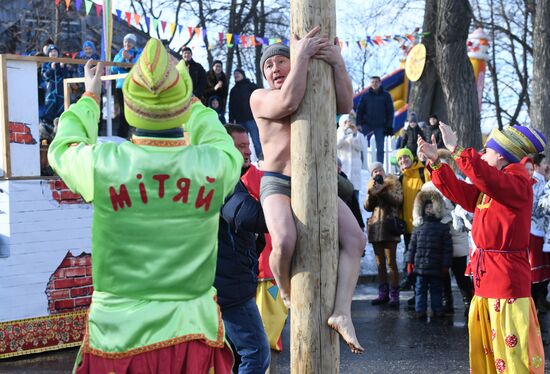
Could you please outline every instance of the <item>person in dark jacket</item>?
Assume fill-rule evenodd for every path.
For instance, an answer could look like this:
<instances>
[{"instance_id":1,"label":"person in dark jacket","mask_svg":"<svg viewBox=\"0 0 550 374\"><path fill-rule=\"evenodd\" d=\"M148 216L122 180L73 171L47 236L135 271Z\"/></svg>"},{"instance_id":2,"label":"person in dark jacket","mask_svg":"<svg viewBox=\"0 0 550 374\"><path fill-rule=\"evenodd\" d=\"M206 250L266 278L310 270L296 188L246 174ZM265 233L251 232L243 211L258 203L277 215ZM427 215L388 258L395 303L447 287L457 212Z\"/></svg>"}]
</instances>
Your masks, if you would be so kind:
<instances>
[{"instance_id":1,"label":"person in dark jacket","mask_svg":"<svg viewBox=\"0 0 550 374\"><path fill-rule=\"evenodd\" d=\"M338 197L344 201L344 202L350 209L357 221L363 231L365 227L358 200L354 192L354 187L353 183L349 180L348 176L342 171L342 162L338 157L337 161L338 165L338 176L337 189Z\"/></svg>"},{"instance_id":2,"label":"person in dark jacket","mask_svg":"<svg viewBox=\"0 0 550 374\"><path fill-rule=\"evenodd\" d=\"M207 106L215 111L218 115L218 117L221 123L224 124L226 123L221 103L221 99L217 96L212 96L208 99Z\"/></svg>"},{"instance_id":3,"label":"person in dark jacket","mask_svg":"<svg viewBox=\"0 0 550 374\"><path fill-rule=\"evenodd\" d=\"M438 149L445 148L440 128L439 127L439 120L436 114L431 114L429 118L429 122L424 131L425 138L422 138L431 143L432 141L432 134L435 138L436 143Z\"/></svg>"},{"instance_id":4,"label":"person in dark jacket","mask_svg":"<svg viewBox=\"0 0 550 374\"><path fill-rule=\"evenodd\" d=\"M441 222L443 211L443 200L437 192L431 191L420 191L415 200L415 211L422 211L422 219L413 231L407 255L407 271L416 273L416 284L415 288L416 298L416 303L415 307L418 318L425 318L427 309L427 294L429 289L432 313L435 318L444 316L442 300L443 284L443 276L447 273L452 263L452 239L449 225Z\"/></svg>"},{"instance_id":5,"label":"person in dark jacket","mask_svg":"<svg viewBox=\"0 0 550 374\"><path fill-rule=\"evenodd\" d=\"M381 85L380 77L376 76L371 76L371 87L362 95L357 108L357 125L361 126L363 134L373 133L375 138L377 151L376 157L378 162L383 162L384 154L384 139L387 134L393 135L394 107L392 97Z\"/></svg>"},{"instance_id":6,"label":"person in dark jacket","mask_svg":"<svg viewBox=\"0 0 550 374\"><path fill-rule=\"evenodd\" d=\"M185 47L182 52L182 55L187 67L192 80L193 86L193 93L197 98L202 99L204 95L207 82L206 77L206 73L204 69L201 64L193 60L193 54L191 48Z\"/></svg>"},{"instance_id":7,"label":"person in dark jacket","mask_svg":"<svg viewBox=\"0 0 550 374\"><path fill-rule=\"evenodd\" d=\"M426 139L423 130L418 126L417 117L415 112L410 112L408 119L408 126L404 132L402 140L401 148L405 147L411 150L412 154L416 156L417 150L417 140L420 135L422 139Z\"/></svg>"},{"instance_id":8,"label":"person in dark jacket","mask_svg":"<svg viewBox=\"0 0 550 374\"><path fill-rule=\"evenodd\" d=\"M63 81L68 75L68 68L64 63L54 62L47 62L42 65L41 74L46 86L46 92L44 108L40 119L49 124L53 124L53 120L57 117L59 117L64 110L64 98ZM48 57L53 58L59 58L59 50L55 45L51 44L48 49Z\"/></svg>"},{"instance_id":9,"label":"person in dark jacket","mask_svg":"<svg viewBox=\"0 0 550 374\"><path fill-rule=\"evenodd\" d=\"M228 91L228 81L227 77L223 71L222 61L218 60L214 60L211 68L206 74L206 82L207 80L203 101L204 103L208 102L209 98L215 96L219 98L221 106L222 111L225 115L225 110L227 101Z\"/></svg>"},{"instance_id":10,"label":"person in dark jacket","mask_svg":"<svg viewBox=\"0 0 550 374\"><path fill-rule=\"evenodd\" d=\"M218 258L214 285L218 292L218 299L227 336L233 345L240 361L238 373L265 373L269 366L270 358L270 347L255 300L257 284L259 248L263 248L263 244L257 245L256 240L258 233L261 237L267 230L262 208L260 202L253 198L240 179L233 193L227 197L221 209L218 237ZM236 147L243 155L244 161L241 175L250 167L250 154L248 137L244 128L236 125L227 125L226 129L233 139Z\"/></svg>"},{"instance_id":11,"label":"person in dark jacket","mask_svg":"<svg viewBox=\"0 0 550 374\"><path fill-rule=\"evenodd\" d=\"M372 301L372 305L379 305L389 303L393 307L398 307L400 290L399 285L399 274L396 261L396 250L402 234L395 231L393 226L387 223L399 218L399 212L403 199L403 191L398 179L392 175L386 175L382 163L374 162L369 165L372 179L368 182L368 196L364 205L365 209L373 214L367 221L368 231L368 241L372 243L376 259L379 281L379 296ZM388 275L387 266L390 270L388 283Z\"/></svg>"},{"instance_id":12,"label":"person in dark jacket","mask_svg":"<svg viewBox=\"0 0 550 374\"><path fill-rule=\"evenodd\" d=\"M229 96L229 123L236 123L244 126L251 137L256 155L260 160L262 157L262 149L259 136L258 128L253 116L250 106L250 97L253 91L257 89L257 85L246 78L244 70L237 68L233 74L235 84L231 90Z\"/></svg>"}]
</instances>

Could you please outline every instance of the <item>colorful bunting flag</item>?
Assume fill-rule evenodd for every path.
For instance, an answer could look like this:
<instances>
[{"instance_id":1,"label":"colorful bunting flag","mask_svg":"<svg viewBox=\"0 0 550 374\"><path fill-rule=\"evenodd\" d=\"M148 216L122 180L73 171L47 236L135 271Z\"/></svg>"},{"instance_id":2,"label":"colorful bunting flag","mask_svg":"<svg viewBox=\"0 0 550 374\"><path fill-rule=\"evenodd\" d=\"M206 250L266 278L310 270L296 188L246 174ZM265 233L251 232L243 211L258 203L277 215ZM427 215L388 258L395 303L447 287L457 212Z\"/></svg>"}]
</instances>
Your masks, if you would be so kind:
<instances>
[{"instance_id":1,"label":"colorful bunting flag","mask_svg":"<svg viewBox=\"0 0 550 374\"><path fill-rule=\"evenodd\" d=\"M167 22L163 20L161 20L162 32L164 33L166 28Z\"/></svg>"},{"instance_id":2,"label":"colorful bunting flag","mask_svg":"<svg viewBox=\"0 0 550 374\"><path fill-rule=\"evenodd\" d=\"M170 25L170 34L171 36L175 34L174 33L176 28L176 26L174 22L171 22Z\"/></svg>"},{"instance_id":3,"label":"colorful bunting flag","mask_svg":"<svg viewBox=\"0 0 550 374\"><path fill-rule=\"evenodd\" d=\"M61 0L55 0L56 7L57 6L59 6Z\"/></svg>"},{"instance_id":4,"label":"colorful bunting flag","mask_svg":"<svg viewBox=\"0 0 550 374\"><path fill-rule=\"evenodd\" d=\"M240 43L243 47L247 47L247 42L246 37L245 35L241 35L240 38L240 42L242 43Z\"/></svg>"},{"instance_id":5,"label":"colorful bunting flag","mask_svg":"<svg viewBox=\"0 0 550 374\"><path fill-rule=\"evenodd\" d=\"M119 22L121 21L121 17L122 11L120 9L116 9L117 19L118 23Z\"/></svg>"},{"instance_id":6,"label":"colorful bunting flag","mask_svg":"<svg viewBox=\"0 0 550 374\"><path fill-rule=\"evenodd\" d=\"M88 15L89 14L93 4L92 0L85 0L85 5L86 15Z\"/></svg>"},{"instance_id":7,"label":"colorful bunting flag","mask_svg":"<svg viewBox=\"0 0 550 374\"><path fill-rule=\"evenodd\" d=\"M129 12L125 12L125 18L127 22L128 26L131 26L130 21L131 23L131 13Z\"/></svg>"},{"instance_id":8,"label":"colorful bunting flag","mask_svg":"<svg viewBox=\"0 0 550 374\"><path fill-rule=\"evenodd\" d=\"M70 1L72 0L65 0L66 6L66 10L69 10L70 5Z\"/></svg>"},{"instance_id":9,"label":"colorful bunting flag","mask_svg":"<svg viewBox=\"0 0 550 374\"><path fill-rule=\"evenodd\" d=\"M231 40L232 42L233 34L229 33L226 34L226 39L228 47L231 47L232 45Z\"/></svg>"},{"instance_id":10,"label":"colorful bunting flag","mask_svg":"<svg viewBox=\"0 0 550 374\"><path fill-rule=\"evenodd\" d=\"M196 27L195 30L195 34L199 39L201 35L201 29L200 27Z\"/></svg>"},{"instance_id":11,"label":"colorful bunting flag","mask_svg":"<svg viewBox=\"0 0 550 374\"><path fill-rule=\"evenodd\" d=\"M137 26L139 26L141 17L140 16L139 14L135 13L133 15L136 27Z\"/></svg>"},{"instance_id":12,"label":"colorful bunting flag","mask_svg":"<svg viewBox=\"0 0 550 374\"><path fill-rule=\"evenodd\" d=\"M191 39L192 39L194 35L193 31L193 27L188 27L189 37Z\"/></svg>"},{"instance_id":13,"label":"colorful bunting flag","mask_svg":"<svg viewBox=\"0 0 550 374\"><path fill-rule=\"evenodd\" d=\"M98 17L100 17L102 13L102 10L103 6L99 4L96 3L95 5L96 15Z\"/></svg>"},{"instance_id":14,"label":"colorful bunting flag","mask_svg":"<svg viewBox=\"0 0 550 374\"><path fill-rule=\"evenodd\" d=\"M150 17L146 16L145 15L145 20L146 26L149 31L150 28Z\"/></svg>"},{"instance_id":15,"label":"colorful bunting flag","mask_svg":"<svg viewBox=\"0 0 550 374\"><path fill-rule=\"evenodd\" d=\"M79 12L81 8L82 2L82 0L76 0L76 8L77 12Z\"/></svg>"}]
</instances>

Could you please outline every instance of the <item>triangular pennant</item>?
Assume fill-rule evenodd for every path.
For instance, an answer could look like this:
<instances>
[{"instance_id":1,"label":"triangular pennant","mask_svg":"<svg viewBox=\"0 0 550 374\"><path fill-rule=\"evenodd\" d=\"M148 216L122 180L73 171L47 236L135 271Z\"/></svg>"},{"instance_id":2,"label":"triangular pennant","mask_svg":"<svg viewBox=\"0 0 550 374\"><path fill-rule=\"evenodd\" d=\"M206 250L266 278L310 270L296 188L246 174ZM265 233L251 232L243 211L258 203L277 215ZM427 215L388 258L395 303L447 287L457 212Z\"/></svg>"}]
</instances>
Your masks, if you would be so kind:
<instances>
[{"instance_id":1,"label":"triangular pennant","mask_svg":"<svg viewBox=\"0 0 550 374\"><path fill-rule=\"evenodd\" d=\"M158 30L158 19L154 18L153 21L153 30L156 31Z\"/></svg>"},{"instance_id":2,"label":"triangular pennant","mask_svg":"<svg viewBox=\"0 0 550 374\"><path fill-rule=\"evenodd\" d=\"M343 48L344 42L340 40L339 41L339 46L342 50Z\"/></svg>"},{"instance_id":3,"label":"triangular pennant","mask_svg":"<svg viewBox=\"0 0 550 374\"><path fill-rule=\"evenodd\" d=\"M86 15L88 15L91 9L93 4L92 0L85 0L85 5Z\"/></svg>"},{"instance_id":4,"label":"triangular pennant","mask_svg":"<svg viewBox=\"0 0 550 374\"><path fill-rule=\"evenodd\" d=\"M240 41L240 35L238 34L232 34L234 35L234 39L235 45L239 45Z\"/></svg>"},{"instance_id":5,"label":"triangular pennant","mask_svg":"<svg viewBox=\"0 0 550 374\"><path fill-rule=\"evenodd\" d=\"M139 14L135 13L134 12L133 16L135 23L136 26L139 26L141 17L140 16Z\"/></svg>"},{"instance_id":6,"label":"triangular pennant","mask_svg":"<svg viewBox=\"0 0 550 374\"><path fill-rule=\"evenodd\" d=\"M117 19L118 22L122 21L121 20L122 11L120 9L116 9Z\"/></svg>"},{"instance_id":7,"label":"triangular pennant","mask_svg":"<svg viewBox=\"0 0 550 374\"><path fill-rule=\"evenodd\" d=\"M269 293L275 301L277 299L278 291L279 289L277 285L274 285L267 289Z\"/></svg>"},{"instance_id":8,"label":"triangular pennant","mask_svg":"<svg viewBox=\"0 0 550 374\"><path fill-rule=\"evenodd\" d=\"M82 0L76 0L76 8L77 12L79 12L81 8L82 2Z\"/></svg>"},{"instance_id":9,"label":"triangular pennant","mask_svg":"<svg viewBox=\"0 0 550 374\"><path fill-rule=\"evenodd\" d=\"M203 39L206 39L207 37L207 30L206 28L202 28L202 33Z\"/></svg>"},{"instance_id":10,"label":"triangular pennant","mask_svg":"<svg viewBox=\"0 0 550 374\"><path fill-rule=\"evenodd\" d=\"M376 39L377 44L381 45L385 43L384 42L381 36L375 36L375 41Z\"/></svg>"},{"instance_id":11,"label":"triangular pennant","mask_svg":"<svg viewBox=\"0 0 550 374\"><path fill-rule=\"evenodd\" d=\"M224 39L224 35L223 32L219 32L218 34L218 38L220 46L224 45L223 44Z\"/></svg>"},{"instance_id":12,"label":"triangular pennant","mask_svg":"<svg viewBox=\"0 0 550 374\"><path fill-rule=\"evenodd\" d=\"M357 41L356 43L359 48L361 49L362 48L361 45L361 41Z\"/></svg>"},{"instance_id":13,"label":"triangular pennant","mask_svg":"<svg viewBox=\"0 0 550 374\"><path fill-rule=\"evenodd\" d=\"M57 6L59 6L61 0L55 0L56 7Z\"/></svg>"},{"instance_id":14,"label":"triangular pennant","mask_svg":"<svg viewBox=\"0 0 550 374\"><path fill-rule=\"evenodd\" d=\"M102 12L102 10L103 6L99 4L96 3L95 6L96 14L99 18L101 16Z\"/></svg>"},{"instance_id":15,"label":"triangular pennant","mask_svg":"<svg viewBox=\"0 0 550 374\"><path fill-rule=\"evenodd\" d=\"M227 45L230 47L231 46L231 42L233 37L233 34L229 33L226 34Z\"/></svg>"},{"instance_id":16,"label":"triangular pennant","mask_svg":"<svg viewBox=\"0 0 550 374\"><path fill-rule=\"evenodd\" d=\"M167 22L162 20L161 21L162 32L164 33L166 28Z\"/></svg>"},{"instance_id":17,"label":"triangular pennant","mask_svg":"<svg viewBox=\"0 0 550 374\"><path fill-rule=\"evenodd\" d=\"M240 43L243 47L247 47L247 37L245 35L241 35L240 38Z\"/></svg>"},{"instance_id":18,"label":"triangular pennant","mask_svg":"<svg viewBox=\"0 0 550 374\"><path fill-rule=\"evenodd\" d=\"M409 35L405 35L406 38L412 42L414 42L415 39L413 35L411 34L407 34Z\"/></svg>"},{"instance_id":19,"label":"triangular pennant","mask_svg":"<svg viewBox=\"0 0 550 374\"><path fill-rule=\"evenodd\" d=\"M255 38L256 42L255 44L256 46L259 45L263 45L263 38L259 37L256 36Z\"/></svg>"},{"instance_id":20,"label":"triangular pennant","mask_svg":"<svg viewBox=\"0 0 550 374\"><path fill-rule=\"evenodd\" d=\"M146 16L145 15L145 20L146 26L149 31L150 28L150 19L151 21L150 17Z\"/></svg>"},{"instance_id":21,"label":"triangular pennant","mask_svg":"<svg viewBox=\"0 0 550 374\"><path fill-rule=\"evenodd\" d=\"M66 6L66 10L69 10L69 8L71 0L65 0Z\"/></svg>"},{"instance_id":22,"label":"triangular pennant","mask_svg":"<svg viewBox=\"0 0 550 374\"><path fill-rule=\"evenodd\" d=\"M194 32L193 27L188 27L189 37L191 39L193 38L194 34Z\"/></svg>"},{"instance_id":23,"label":"triangular pennant","mask_svg":"<svg viewBox=\"0 0 550 374\"><path fill-rule=\"evenodd\" d=\"M125 12L125 18L127 22L128 26L130 26L131 19L131 15L132 16L130 12Z\"/></svg>"},{"instance_id":24,"label":"triangular pennant","mask_svg":"<svg viewBox=\"0 0 550 374\"><path fill-rule=\"evenodd\" d=\"M176 27L175 23L171 22L170 23L170 35L173 35L176 29Z\"/></svg>"},{"instance_id":25,"label":"triangular pennant","mask_svg":"<svg viewBox=\"0 0 550 374\"><path fill-rule=\"evenodd\" d=\"M178 33L181 35L183 28L183 26L182 25L178 25Z\"/></svg>"},{"instance_id":26,"label":"triangular pennant","mask_svg":"<svg viewBox=\"0 0 550 374\"><path fill-rule=\"evenodd\" d=\"M364 49L368 48L367 47L367 43L366 40L362 40L360 41L363 48Z\"/></svg>"},{"instance_id":27,"label":"triangular pennant","mask_svg":"<svg viewBox=\"0 0 550 374\"><path fill-rule=\"evenodd\" d=\"M249 40L248 44L253 47L257 46L256 45L256 43L255 36L249 36Z\"/></svg>"},{"instance_id":28,"label":"triangular pennant","mask_svg":"<svg viewBox=\"0 0 550 374\"><path fill-rule=\"evenodd\" d=\"M196 27L195 30L195 34L199 39L201 35L201 29L200 27Z\"/></svg>"},{"instance_id":29,"label":"triangular pennant","mask_svg":"<svg viewBox=\"0 0 550 374\"><path fill-rule=\"evenodd\" d=\"M366 40L367 42L367 43L371 44L373 46L375 45L371 39L370 35L369 37L368 35Z\"/></svg>"},{"instance_id":30,"label":"triangular pennant","mask_svg":"<svg viewBox=\"0 0 550 374\"><path fill-rule=\"evenodd\" d=\"M269 39L265 37L263 39L262 37L263 43L263 45L269 45L270 43Z\"/></svg>"}]
</instances>

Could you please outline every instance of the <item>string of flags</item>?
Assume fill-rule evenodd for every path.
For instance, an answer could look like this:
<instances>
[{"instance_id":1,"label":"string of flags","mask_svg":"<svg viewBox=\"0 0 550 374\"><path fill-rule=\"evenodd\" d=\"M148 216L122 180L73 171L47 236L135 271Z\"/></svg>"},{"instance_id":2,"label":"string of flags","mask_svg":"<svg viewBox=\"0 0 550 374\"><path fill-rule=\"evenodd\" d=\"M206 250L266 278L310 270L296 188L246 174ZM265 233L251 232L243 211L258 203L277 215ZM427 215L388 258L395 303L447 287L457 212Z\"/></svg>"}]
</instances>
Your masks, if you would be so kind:
<instances>
[{"instance_id":1,"label":"string of flags","mask_svg":"<svg viewBox=\"0 0 550 374\"><path fill-rule=\"evenodd\" d=\"M120 9L114 9L116 16L118 22L125 22L130 26L134 26L139 27L143 22L150 31L152 29L157 31L161 38L168 39L177 33L176 37L189 37L189 39L195 38L202 40L208 37L207 29L200 27L184 27L175 23L147 16L142 16L138 14ZM399 45L418 42L422 37L428 35L428 32L421 32L417 29L413 33L405 34L383 35L367 36L358 40L338 40L342 49L346 48L357 47L363 50L369 47L378 47L397 42ZM211 48L215 48L217 43L221 48L225 45L229 48L237 45L243 48L282 43L289 45L289 40L280 38L269 38L252 35L246 35L223 32L218 32L218 38L209 43ZM98 18L102 16L104 6L91 0L63 0L68 11L72 1L74 2L76 11L80 12L84 3L85 14L89 15L93 6L95 9L95 14ZM56 6L60 6L62 0L55 0Z\"/></svg>"}]
</instances>

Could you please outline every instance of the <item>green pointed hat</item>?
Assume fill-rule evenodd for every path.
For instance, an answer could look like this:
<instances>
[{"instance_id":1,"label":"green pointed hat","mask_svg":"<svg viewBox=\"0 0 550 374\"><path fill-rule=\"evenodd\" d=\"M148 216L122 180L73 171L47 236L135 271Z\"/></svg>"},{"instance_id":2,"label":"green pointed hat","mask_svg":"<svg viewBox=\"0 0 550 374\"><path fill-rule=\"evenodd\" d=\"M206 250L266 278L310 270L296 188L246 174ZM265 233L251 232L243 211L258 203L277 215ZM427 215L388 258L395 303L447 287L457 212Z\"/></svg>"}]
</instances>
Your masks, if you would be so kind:
<instances>
[{"instance_id":1,"label":"green pointed hat","mask_svg":"<svg viewBox=\"0 0 550 374\"><path fill-rule=\"evenodd\" d=\"M192 90L192 81L186 68L179 63L177 68L170 60L168 53L162 43L157 39L152 38L147 43L142 53L124 81L123 88L125 116L128 123L137 128L152 130L163 130L182 126L190 113Z\"/></svg>"}]
</instances>

